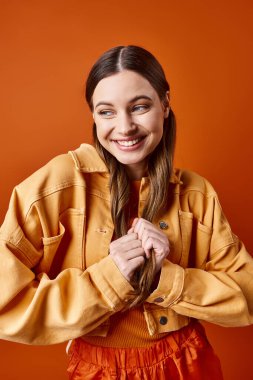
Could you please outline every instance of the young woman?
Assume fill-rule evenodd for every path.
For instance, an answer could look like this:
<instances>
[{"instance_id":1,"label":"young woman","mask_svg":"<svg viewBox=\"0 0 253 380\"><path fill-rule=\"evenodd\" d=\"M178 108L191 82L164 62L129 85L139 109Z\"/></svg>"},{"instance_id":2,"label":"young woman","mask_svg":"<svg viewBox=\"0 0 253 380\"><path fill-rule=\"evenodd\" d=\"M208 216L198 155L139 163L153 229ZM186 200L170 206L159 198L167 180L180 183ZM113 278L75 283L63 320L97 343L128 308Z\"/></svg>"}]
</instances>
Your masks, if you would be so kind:
<instances>
[{"instance_id":1,"label":"young woman","mask_svg":"<svg viewBox=\"0 0 253 380\"><path fill-rule=\"evenodd\" d=\"M87 80L86 98L94 118L94 147L83 143L77 150L58 156L15 188L13 192L8 212L1 228L0 243L1 264L0 269L1 296L0 301L0 338L30 344L51 344L71 339L69 370L69 379L222 379L219 361L212 349L198 320L203 320L226 326L241 326L253 323L253 260L237 237L233 234L220 206L216 193L207 180L192 172L172 169L175 140L175 119L170 104L169 87L160 64L151 53L137 46L118 46L104 53L92 68Z\"/></svg>"}]
</instances>

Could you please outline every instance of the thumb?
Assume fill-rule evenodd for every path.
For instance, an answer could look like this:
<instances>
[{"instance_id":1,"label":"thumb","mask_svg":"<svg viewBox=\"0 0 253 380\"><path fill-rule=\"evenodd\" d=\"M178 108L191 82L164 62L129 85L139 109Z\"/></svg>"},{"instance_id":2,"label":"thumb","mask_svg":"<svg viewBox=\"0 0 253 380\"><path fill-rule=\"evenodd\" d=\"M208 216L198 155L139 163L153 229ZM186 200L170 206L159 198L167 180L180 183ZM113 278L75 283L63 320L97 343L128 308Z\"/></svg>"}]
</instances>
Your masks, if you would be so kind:
<instances>
[{"instance_id":1,"label":"thumb","mask_svg":"<svg viewBox=\"0 0 253 380\"><path fill-rule=\"evenodd\" d=\"M132 223L132 227L133 229L136 225L139 219L140 218L134 218L134 219Z\"/></svg>"}]
</instances>

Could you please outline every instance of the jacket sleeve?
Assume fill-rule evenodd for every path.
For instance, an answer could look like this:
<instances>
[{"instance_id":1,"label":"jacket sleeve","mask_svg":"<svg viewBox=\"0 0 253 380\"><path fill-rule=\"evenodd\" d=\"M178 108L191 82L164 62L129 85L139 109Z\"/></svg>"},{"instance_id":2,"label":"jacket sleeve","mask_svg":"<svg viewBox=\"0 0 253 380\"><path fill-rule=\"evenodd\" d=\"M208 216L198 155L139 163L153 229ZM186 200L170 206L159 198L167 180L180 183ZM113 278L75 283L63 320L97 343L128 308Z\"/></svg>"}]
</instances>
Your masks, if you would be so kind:
<instances>
[{"instance_id":1,"label":"jacket sleeve","mask_svg":"<svg viewBox=\"0 0 253 380\"><path fill-rule=\"evenodd\" d=\"M189 261L185 268L166 259L162 268L160 279L157 289L147 298L147 302L159 305L159 307L171 308L177 313L183 315L225 326L241 326L253 324L253 259L238 238L233 234L220 206L216 195L205 201L206 212L203 218L210 222L210 226L203 225L201 221L197 221L198 228L192 230L192 235L189 234Z\"/></svg>"},{"instance_id":2,"label":"jacket sleeve","mask_svg":"<svg viewBox=\"0 0 253 380\"><path fill-rule=\"evenodd\" d=\"M39 261L43 252L27 234L22 225L18 223L20 210L20 200L14 190L12 197L9 210L0 231L0 339L4 339L29 344L54 344L86 334L104 322L111 315L125 307L127 301L133 297L133 288L122 275L109 255L84 271L77 268L64 269L56 278L50 279L47 273L36 274L35 267ZM35 217L30 220L30 229L34 235L40 235L38 223Z\"/></svg>"}]
</instances>

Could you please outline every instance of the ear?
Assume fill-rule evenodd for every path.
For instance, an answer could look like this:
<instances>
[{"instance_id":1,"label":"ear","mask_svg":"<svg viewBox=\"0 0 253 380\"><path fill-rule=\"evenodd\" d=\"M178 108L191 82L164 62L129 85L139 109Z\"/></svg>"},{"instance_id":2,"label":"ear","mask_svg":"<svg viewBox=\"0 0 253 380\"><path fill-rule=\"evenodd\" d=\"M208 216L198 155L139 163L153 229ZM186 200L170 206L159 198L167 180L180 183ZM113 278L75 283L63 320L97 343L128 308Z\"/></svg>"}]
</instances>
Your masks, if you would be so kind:
<instances>
[{"instance_id":1,"label":"ear","mask_svg":"<svg viewBox=\"0 0 253 380\"><path fill-rule=\"evenodd\" d=\"M166 95L164 101L164 118L168 118L170 109L170 95L168 90L166 93Z\"/></svg>"}]
</instances>

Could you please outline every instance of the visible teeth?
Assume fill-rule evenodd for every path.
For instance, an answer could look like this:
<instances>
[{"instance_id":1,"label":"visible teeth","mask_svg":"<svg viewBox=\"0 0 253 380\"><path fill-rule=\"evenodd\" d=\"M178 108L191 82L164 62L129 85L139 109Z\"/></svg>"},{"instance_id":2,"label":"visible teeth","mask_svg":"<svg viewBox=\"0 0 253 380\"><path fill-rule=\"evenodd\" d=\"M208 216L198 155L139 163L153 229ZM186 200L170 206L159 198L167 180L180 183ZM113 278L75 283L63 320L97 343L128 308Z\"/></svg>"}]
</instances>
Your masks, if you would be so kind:
<instances>
[{"instance_id":1,"label":"visible teeth","mask_svg":"<svg viewBox=\"0 0 253 380\"><path fill-rule=\"evenodd\" d=\"M117 141L119 145L126 146L130 146L134 145L140 141L142 139L138 138L140 139L136 139L131 141Z\"/></svg>"}]
</instances>

